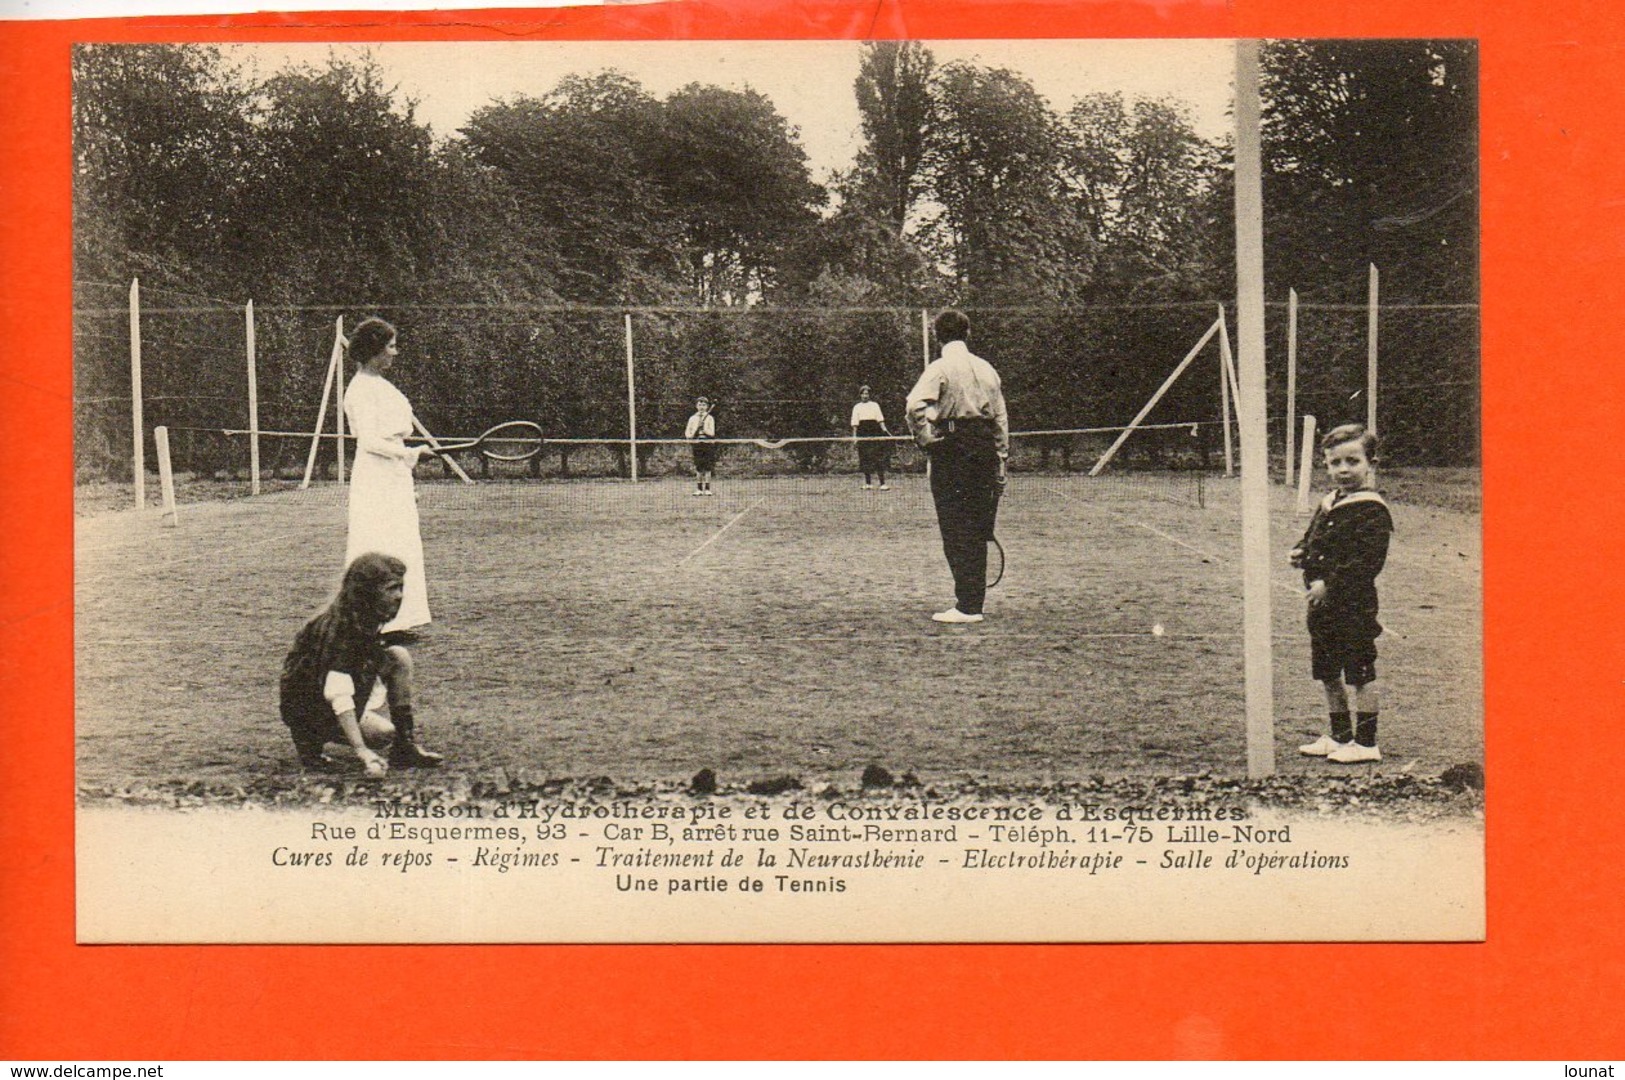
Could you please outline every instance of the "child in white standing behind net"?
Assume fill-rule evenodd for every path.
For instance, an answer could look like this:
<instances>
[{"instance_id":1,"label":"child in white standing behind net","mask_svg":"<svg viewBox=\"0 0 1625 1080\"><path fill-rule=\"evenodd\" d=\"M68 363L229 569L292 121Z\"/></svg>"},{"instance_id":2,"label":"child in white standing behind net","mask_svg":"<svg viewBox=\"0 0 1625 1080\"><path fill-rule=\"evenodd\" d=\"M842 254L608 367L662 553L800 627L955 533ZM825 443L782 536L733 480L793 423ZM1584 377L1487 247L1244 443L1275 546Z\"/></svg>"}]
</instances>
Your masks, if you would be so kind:
<instances>
[{"instance_id":1,"label":"child in white standing behind net","mask_svg":"<svg viewBox=\"0 0 1625 1080\"><path fill-rule=\"evenodd\" d=\"M1380 634L1376 580L1385 563L1393 523L1389 508L1374 487L1375 437L1360 424L1345 424L1329 431L1319 445L1334 488L1319 504L1304 536L1291 553L1291 564L1302 571L1307 593L1307 622L1311 642L1312 676L1324 686L1330 721L1330 733L1299 748L1302 754L1344 764L1379 761L1377 730L1380 705L1375 667L1377 638ZM1353 689L1353 716L1345 684Z\"/></svg>"},{"instance_id":2,"label":"child in white standing behind net","mask_svg":"<svg viewBox=\"0 0 1625 1080\"><path fill-rule=\"evenodd\" d=\"M690 440L696 479L696 489L692 494L697 497L712 496L711 483L717 456L717 447L714 441L716 434L716 425L708 399L702 396L697 399L694 413L689 419L685 428L685 439Z\"/></svg>"}]
</instances>

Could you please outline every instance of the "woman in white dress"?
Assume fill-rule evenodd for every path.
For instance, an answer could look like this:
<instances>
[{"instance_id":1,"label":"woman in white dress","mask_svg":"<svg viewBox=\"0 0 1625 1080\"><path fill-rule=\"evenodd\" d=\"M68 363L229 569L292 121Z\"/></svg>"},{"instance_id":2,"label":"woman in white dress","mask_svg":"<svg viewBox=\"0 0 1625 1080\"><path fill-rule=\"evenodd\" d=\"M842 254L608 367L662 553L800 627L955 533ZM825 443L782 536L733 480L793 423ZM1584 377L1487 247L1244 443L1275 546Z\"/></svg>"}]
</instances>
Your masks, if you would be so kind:
<instances>
[{"instance_id":1,"label":"woman in white dress","mask_svg":"<svg viewBox=\"0 0 1625 1080\"><path fill-rule=\"evenodd\" d=\"M344 395L345 416L356 439L356 455L349 485L346 566L360 555L373 552L392 556L405 564L404 595L398 614L381 629L385 634L406 632L431 622L413 471L425 447L408 447L404 440L414 432L412 406L406 397L383 376L397 357L397 331L382 319L370 318L358 325L350 336L349 353L358 368Z\"/></svg>"}]
</instances>

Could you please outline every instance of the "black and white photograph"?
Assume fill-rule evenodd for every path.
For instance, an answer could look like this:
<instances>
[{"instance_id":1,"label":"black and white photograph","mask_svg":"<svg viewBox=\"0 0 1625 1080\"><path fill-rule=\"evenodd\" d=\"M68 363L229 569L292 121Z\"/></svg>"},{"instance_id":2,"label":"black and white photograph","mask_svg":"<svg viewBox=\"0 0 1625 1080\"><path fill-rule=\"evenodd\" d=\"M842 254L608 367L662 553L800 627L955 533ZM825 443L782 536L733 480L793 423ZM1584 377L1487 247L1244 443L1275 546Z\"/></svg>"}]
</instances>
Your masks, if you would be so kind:
<instances>
[{"instance_id":1,"label":"black and white photograph","mask_svg":"<svg viewBox=\"0 0 1625 1080\"><path fill-rule=\"evenodd\" d=\"M77 932L80 942L1482 941L1485 933L1477 46L1471 40L1075 40L79 44L72 55Z\"/></svg>"}]
</instances>

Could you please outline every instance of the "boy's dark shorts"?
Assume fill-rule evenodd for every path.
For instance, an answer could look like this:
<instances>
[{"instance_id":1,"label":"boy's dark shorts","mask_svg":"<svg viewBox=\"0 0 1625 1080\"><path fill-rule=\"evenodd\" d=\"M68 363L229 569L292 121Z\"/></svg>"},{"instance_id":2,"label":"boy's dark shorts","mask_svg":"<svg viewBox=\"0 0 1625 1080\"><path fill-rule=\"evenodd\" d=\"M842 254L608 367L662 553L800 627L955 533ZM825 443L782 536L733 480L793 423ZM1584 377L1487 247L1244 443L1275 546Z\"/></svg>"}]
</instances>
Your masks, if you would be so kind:
<instances>
[{"instance_id":1,"label":"boy's dark shorts","mask_svg":"<svg viewBox=\"0 0 1625 1080\"><path fill-rule=\"evenodd\" d=\"M1312 622L1310 627L1312 676L1318 682L1342 681L1357 688L1376 680L1376 635L1363 627L1354 627L1344 624L1316 625Z\"/></svg>"}]
</instances>

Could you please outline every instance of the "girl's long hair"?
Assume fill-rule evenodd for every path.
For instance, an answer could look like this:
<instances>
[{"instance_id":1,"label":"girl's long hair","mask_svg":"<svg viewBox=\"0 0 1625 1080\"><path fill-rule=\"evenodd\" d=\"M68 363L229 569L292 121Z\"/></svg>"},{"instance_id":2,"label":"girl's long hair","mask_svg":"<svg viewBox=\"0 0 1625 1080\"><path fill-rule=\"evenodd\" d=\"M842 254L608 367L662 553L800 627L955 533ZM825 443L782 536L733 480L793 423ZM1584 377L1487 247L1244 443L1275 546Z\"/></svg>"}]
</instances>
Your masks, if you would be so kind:
<instances>
[{"instance_id":1,"label":"girl's long hair","mask_svg":"<svg viewBox=\"0 0 1625 1080\"><path fill-rule=\"evenodd\" d=\"M376 662L378 632L389 616L385 607L384 590L389 584L404 580L406 569L402 560L380 553L368 553L357 557L346 570L337 595L322 612L310 620L299 633L285 666L285 677L292 675L295 669L318 678L331 670L362 671Z\"/></svg>"}]
</instances>

